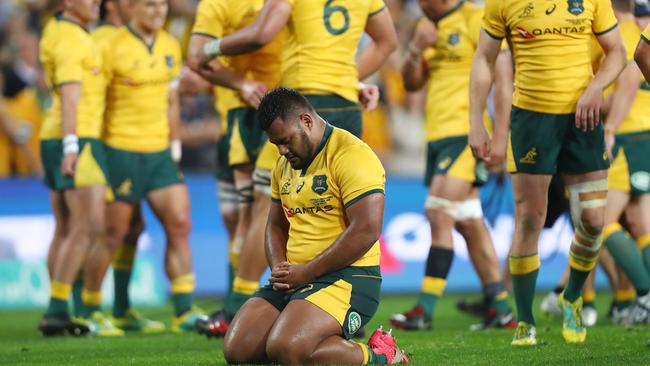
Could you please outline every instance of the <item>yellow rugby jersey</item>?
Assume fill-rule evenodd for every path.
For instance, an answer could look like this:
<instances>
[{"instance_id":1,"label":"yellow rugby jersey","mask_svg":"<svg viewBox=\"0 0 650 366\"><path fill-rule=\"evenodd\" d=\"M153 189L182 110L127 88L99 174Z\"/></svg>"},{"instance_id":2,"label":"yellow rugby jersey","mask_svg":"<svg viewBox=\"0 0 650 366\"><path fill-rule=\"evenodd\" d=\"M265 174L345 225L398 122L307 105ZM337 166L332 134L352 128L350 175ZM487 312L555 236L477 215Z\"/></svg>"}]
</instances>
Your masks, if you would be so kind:
<instances>
[{"instance_id":1,"label":"yellow rugby jersey","mask_svg":"<svg viewBox=\"0 0 650 366\"><path fill-rule=\"evenodd\" d=\"M114 25L109 23L102 23L94 29L91 35L93 40L98 44L102 45L101 44L109 40L116 32L118 28Z\"/></svg>"},{"instance_id":2,"label":"yellow rugby jersey","mask_svg":"<svg viewBox=\"0 0 650 366\"><path fill-rule=\"evenodd\" d=\"M336 94L350 101L358 102L358 75L356 67L355 57L361 35L364 31L368 17L382 10L384 6L383 0L357 0L353 1L335 0L287 0L292 6L292 13L289 21L285 47L282 56L282 85L311 93L324 94Z\"/></svg>"},{"instance_id":3,"label":"yellow rugby jersey","mask_svg":"<svg viewBox=\"0 0 650 366\"><path fill-rule=\"evenodd\" d=\"M650 130L650 86L641 75L639 82L639 89L628 114L616 131L617 134L637 132ZM620 29L627 51L627 56L628 62L634 62L634 54L641 32L641 30L634 20L620 23Z\"/></svg>"},{"instance_id":4,"label":"yellow rugby jersey","mask_svg":"<svg viewBox=\"0 0 650 366\"><path fill-rule=\"evenodd\" d=\"M616 26L617 22L609 0L536 0L528 1L506 0L487 0L483 22L483 27L488 34L497 39L507 38L514 56L515 64L515 91L512 104L520 108L543 113L562 114L575 112L577 102L593 77L591 62L590 37L608 32Z\"/></svg>"},{"instance_id":5,"label":"yellow rugby jersey","mask_svg":"<svg viewBox=\"0 0 650 366\"><path fill-rule=\"evenodd\" d=\"M159 31L152 46L147 46L143 39L128 26L123 26L118 29L113 37L105 44L106 72L108 78L107 101L105 117L104 142L111 147L136 152L152 152L164 150L169 146L168 96L171 81L179 75L181 64L181 50L179 42L165 31Z\"/></svg>"},{"instance_id":6,"label":"yellow rugby jersey","mask_svg":"<svg viewBox=\"0 0 650 366\"><path fill-rule=\"evenodd\" d=\"M650 44L650 24L649 24L642 33L641 37L646 43Z\"/></svg>"},{"instance_id":7,"label":"yellow rugby jersey","mask_svg":"<svg viewBox=\"0 0 650 366\"><path fill-rule=\"evenodd\" d=\"M90 33L80 25L61 16L50 18L45 28L40 43L40 59L51 94L51 104L46 110L40 134L41 139L58 139L63 137L60 91L59 86L66 83L81 83L81 95L77 110L77 119L76 134L80 137L98 138L101 133L105 99L105 80L101 71L102 67L102 58L91 37Z\"/></svg>"},{"instance_id":8,"label":"yellow rugby jersey","mask_svg":"<svg viewBox=\"0 0 650 366\"><path fill-rule=\"evenodd\" d=\"M424 50L423 54L428 70L428 85L426 109L426 137L428 141L454 136L465 135L469 134L469 77L473 58L478 42L482 13L482 9L472 3L460 1L457 6L441 18L436 20L438 35L435 45Z\"/></svg>"},{"instance_id":9,"label":"yellow rugby jersey","mask_svg":"<svg viewBox=\"0 0 650 366\"><path fill-rule=\"evenodd\" d=\"M254 22L264 3L264 0L202 0L198 6L195 23L192 30L192 34L200 34L215 38L221 38L238 30ZM282 33L270 43L259 50L244 55L219 57L219 60L225 65L251 79L265 83L268 88L276 87L280 79L280 55L282 51L283 38ZM245 102L240 99L238 92L231 89L220 87L215 87L215 93L218 97L215 107L222 116L230 109L247 106Z\"/></svg>"},{"instance_id":10,"label":"yellow rugby jersey","mask_svg":"<svg viewBox=\"0 0 650 366\"><path fill-rule=\"evenodd\" d=\"M286 217L290 225L287 246L287 260L291 263L306 263L321 253L333 243L347 227L345 208L362 198L373 193L384 192L385 174L382 164L369 146L348 132L327 124L324 136L317 150L315 158L307 169L294 170L284 156L279 159L273 171L271 185L273 202L282 205ZM371 249L351 265L356 266L372 266L379 265L380 255L380 243L376 242Z\"/></svg>"}]
</instances>

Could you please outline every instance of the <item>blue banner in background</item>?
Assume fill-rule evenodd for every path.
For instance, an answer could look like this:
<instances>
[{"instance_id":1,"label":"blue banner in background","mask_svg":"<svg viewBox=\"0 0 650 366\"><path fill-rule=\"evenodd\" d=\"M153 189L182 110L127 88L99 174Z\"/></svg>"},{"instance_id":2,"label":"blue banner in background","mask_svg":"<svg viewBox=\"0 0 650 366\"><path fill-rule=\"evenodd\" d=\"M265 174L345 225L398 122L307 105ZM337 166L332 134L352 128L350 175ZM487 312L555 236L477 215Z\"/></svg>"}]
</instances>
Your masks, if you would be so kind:
<instances>
[{"instance_id":1,"label":"blue banner in background","mask_svg":"<svg viewBox=\"0 0 650 366\"><path fill-rule=\"evenodd\" d=\"M29 268L32 273L41 273L25 277L39 286L31 286L37 293L31 295L35 299L47 298L48 287L46 278L45 261L54 226L47 189L37 180L0 180L0 296L0 303L6 298L3 294L26 285L19 276L9 274L17 268ZM383 288L384 292L418 292L430 243L429 225L423 213L423 203L428 192L419 179L389 177L387 181L384 229L382 239L382 270L384 277ZM192 217L191 243L194 269L197 281L197 294L204 295L222 294L226 291L228 238L218 210L215 181L212 176L187 176L186 180L191 195ZM144 282L131 286L138 292L150 287L154 289L138 299L140 303L160 303L160 296L168 287L164 269L165 238L162 228L153 215L147 206L144 211L146 230L140 240L137 260L144 260L142 268L146 271L139 277ZM504 266L513 232L513 201L510 182L507 178L501 181L492 178L480 191L486 218L499 258ZM553 228L545 230L540 240L540 254L542 266L538 280L538 288L551 288L555 286L565 268L568 249L572 235L571 226L566 218L560 218ZM448 281L447 291L479 291L480 284L470 261L464 240L458 233L454 233L455 258ZM30 301L18 299L15 295L14 306L25 306ZM604 277L599 276L598 285L605 285ZM42 266L43 271L37 271L34 266Z\"/></svg>"}]
</instances>

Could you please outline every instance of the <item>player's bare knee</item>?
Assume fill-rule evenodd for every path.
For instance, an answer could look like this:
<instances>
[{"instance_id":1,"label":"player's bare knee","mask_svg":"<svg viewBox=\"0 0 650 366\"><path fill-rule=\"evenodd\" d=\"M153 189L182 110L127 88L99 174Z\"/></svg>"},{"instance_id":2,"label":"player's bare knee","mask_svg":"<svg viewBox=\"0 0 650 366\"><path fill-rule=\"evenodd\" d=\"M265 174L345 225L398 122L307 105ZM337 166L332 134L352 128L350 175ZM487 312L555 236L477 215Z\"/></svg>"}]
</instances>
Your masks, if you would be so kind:
<instances>
[{"instance_id":1,"label":"player's bare knee","mask_svg":"<svg viewBox=\"0 0 650 366\"><path fill-rule=\"evenodd\" d=\"M305 347L298 341L286 335L281 336L269 337L266 346L266 352L271 361L283 364L301 364L308 360L311 352L305 352Z\"/></svg>"},{"instance_id":2,"label":"player's bare knee","mask_svg":"<svg viewBox=\"0 0 650 366\"><path fill-rule=\"evenodd\" d=\"M536 208L526 208L528 209L523 209L518 212L516 220L519 224L519 230L525 235L530 235L535 236L540 232L543 227L545 218L545 210Z\"/></svg>"},{"instance_id":3,"label":"player's bare knee","mask_svg":"<svg viewBox=\"0 0 650 366\"><path fill-rule=\"evenodd\" d=\"M254 361L247 352L250 348L245 346L242 342L237 342L241 337L232 337L232 332L228 332L224 340L224 349L223 347L224 356L228 364L242 364L249 363Z\"/></svg>"},{"instance_id":4,"label":"player's bare knee","mask_svg":"<svg viewBox=\"0 0 650 366\"><path fill-rule=\"evenodd\" d=\"M168 215L170 216L165 220L165 229L169 236L176 237L182 237L184 238L188 236L191 228L191 224L190 220L189 213L185 212L179 212Z\"/></svg>"},{"instance_id":5,"label":"player's bare knee","mask_svg":"<svg viewBox=\"0 0 650 366\"><path fill-rule=\"evenodd\" d=\"M469 236L472 232L477 230L480 229L479 225L482 225L482 222L478 220L470 219L468 220L464 220L458 221L455 223L455 227L458 232L464 237Z\"/></svg>"},{"instance_id":6,"label":"player's bare knee","mask_svg":"<svg viewBox=\"0 0 650 366\"><path fill-rule=\"evenodd\" d=\"M114 242L120 244L124 241L129 232L129 225L125 223L118 222L109 220L108 226L106 231L109 242Z\"/></svg>"}]
</instances>

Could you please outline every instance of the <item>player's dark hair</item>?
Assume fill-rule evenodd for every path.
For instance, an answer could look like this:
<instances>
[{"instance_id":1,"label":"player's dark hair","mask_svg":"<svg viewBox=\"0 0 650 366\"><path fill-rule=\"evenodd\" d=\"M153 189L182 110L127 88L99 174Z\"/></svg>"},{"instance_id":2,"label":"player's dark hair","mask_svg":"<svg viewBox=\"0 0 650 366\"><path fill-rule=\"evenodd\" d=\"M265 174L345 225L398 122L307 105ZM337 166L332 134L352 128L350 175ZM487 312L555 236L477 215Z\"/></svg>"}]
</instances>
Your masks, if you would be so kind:
<instances>
[{"instance_id":1,"label":"player's dark hair","mask_svg":"<svg viewBox=\"0 0 650 366\"><path fill-rule=\"evenodd\" d=\"M309 102L302 94L295 90L290 88L281 87L272 90L265 95L262 99L258 109L258 120L262 129L267 130L274 121L279 118L283 121L287 121L293 118L296 114L306 110L313 112L313 107Z\"/></svg>"},{"instance_id":2,"label":"player's dark hair","mask_svg":"<svg viewBox=\"0 0 650 366\"><path fill-rule=\"evenodd\" d=\"M106 19L107 14L106 3L111 0L102 0L100 4L100 13L99 17L100 21L105 21Z\"/></svg>"},{"instance_id":3,"label":"player's dark hair","mask_svg":"<svg viewBox=\"0 0 650 366\"><path fill-rule=\"evenodd\" d=\"M615 10L623 12L633 12L634 6L634 1L632 0L612 0L612 5Z\"/></svg>"}]
</instances>

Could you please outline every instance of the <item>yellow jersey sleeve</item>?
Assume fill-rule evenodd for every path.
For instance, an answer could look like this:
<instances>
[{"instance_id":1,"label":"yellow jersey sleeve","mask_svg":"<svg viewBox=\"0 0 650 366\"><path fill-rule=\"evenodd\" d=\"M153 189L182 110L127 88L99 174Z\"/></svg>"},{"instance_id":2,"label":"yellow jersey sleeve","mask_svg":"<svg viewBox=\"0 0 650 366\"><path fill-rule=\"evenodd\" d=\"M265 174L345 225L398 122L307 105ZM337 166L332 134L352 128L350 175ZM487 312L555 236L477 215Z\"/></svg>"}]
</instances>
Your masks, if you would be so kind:
<instances>
[{"instance_id":1,"label":"yellow jersey sleeve","mask_svg":"<svg viewBox=\"0 0 650 366\"><path fill-rule=\"evenodd\" d=\"M280 196L279 182L281 173L281 166L285 165L283 163L282 165L279 161L275 166L272 173L271 182L271 198L273 202L278 203L281 201Z\"/></svg>"},{"instance_id":2,"label":"yellow jersey sleeve","mask_svg":"<svg viewBox=\"0 0 650 366\"><path fill-rule=\"evenodd\" d=\"M506 30L505 19L503 15L502 8L503 0L487 0L485 4L484 17L483 15L482 27L490 36L496 39L503 39L506 35Z\"/></svg>"},{"instance_id":3,"label":"yellow jersey sleeve","mask_svg":"<svg viewBox=\"0 0 650 366\"><path fill-rule=\"evenodd\" d=\"M369 16L371 16L378 13L385 8L385 5L383 0L373 0L370 5L369 14Z\"/></svg>"},{"instance_id":4,"label":"yellow jersey sleeve","mask_svg":"<svg viewBox=\"0 0 650 366\"><path fill-rule=\"evenodd\" d=\"M626 49L627 56L627 60L633 62L634 56L635 51L638 40L640 29L633 20L629 22L625 22L620 24L621 33Z\"/></svg>"},{"instance_id":5,"label":"yellow jersey sleeve","mask_svg":"<svg viewBox=\"0 0 650 366\"><path fill-rule=\"evenodd\" d=\"M477 11L469 15L468 23L468 27L469 33L468 37L476 49L479 39L483 15L483 12Z\"/></svg>"},{"instance_id":6,"label":"yellow jersey sleeve","mask_svg":"<svg viewBox=\"0 0 650 366\"><path fill-rule=\"evenodd\" d=\"M647 43L650 44L650 23L645 29L641 35L641 39Z\"/></svg>"},{"instance_id":7,"label":"yellow jersey sleeve","mask_svg":"<svg viewBox=\"0 0 650 366\"><path fill-rule=\"evenodd\" d=\"M633 133L650 130L650 119L646 116L650 115L650 90L642 76L639 78L639 88L634 100L625 118L621 124L617 129L616 133L619 134ZM628 61L632 64L635 50L637 46L641 30L634 20L621 22L619 25L624 43L627 50L627 55ZM615 85L609 87L606 92L615 90Z\"/></svg>"},{"instance_id":8,"label":"yellow jersey sleeve","mask_svg":"<svg viewBox=\"0 0 650 366\"><path fill-rule=\"evenodd\" d=\"M594 18L592 24L592 30L595 35L600 35L606 33L612 29L617 25L617 20L614 14L613 8L610 0L595 0Z\"/></svg>"},{"instance_id":9,"label":"yellow jersey sleeve","mask_svg":"<svg viewBox=\"0 0 650 366\"><path fill-rule=\"evenodd\" d=\"M216 38L224 37L224 25L227 18L227 8L222 2L209 0L202 0L197 7L196 18L192 31L193 34L201 34Z\"/></svg>"},{"instance_id":10,"label":"yellow jersey sleeve","mask_svg":"<svg viewBox=\"0 0 650 366\"><path fill-rule=\"evenodd\" d=\"M385 171L379 159L367 145L358 144L347 148L340 153L334 163L334 167L333 172L340 189L341 200L346 208L359 200L373 193L384 193L385 181Z\"/></svg>"},{"instance_id":11,"label":"yellow jersey sleeve","mask_svg":"<svg viewBox=\"0 0 650 366\"><path fill-rule=\"evenodd\" d=\"M66 37L61 39L61 43L60 46L54 49L54 61L57 66L54 78L54 85L56 86L67 83L81 83L83 76L83 63L88 53L88 49L85 47L79 47L78 41L71 37Z\"/></svg>"}]
</instances>

